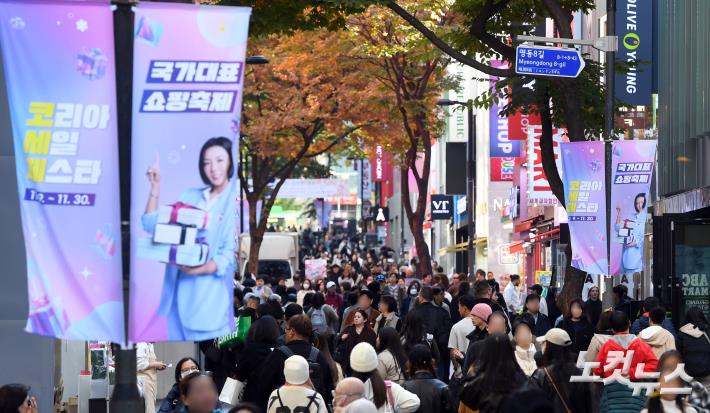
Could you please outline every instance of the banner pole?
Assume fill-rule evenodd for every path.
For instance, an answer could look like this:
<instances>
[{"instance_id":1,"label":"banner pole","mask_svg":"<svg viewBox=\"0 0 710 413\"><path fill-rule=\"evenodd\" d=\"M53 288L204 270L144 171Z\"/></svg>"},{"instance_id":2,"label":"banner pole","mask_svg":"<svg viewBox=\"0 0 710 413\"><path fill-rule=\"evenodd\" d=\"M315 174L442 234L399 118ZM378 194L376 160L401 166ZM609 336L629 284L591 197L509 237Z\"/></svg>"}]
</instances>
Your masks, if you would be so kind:
<instances>
[{"instance_id":1,"label":"banner pole","mask_svg":"<svg viewBox=\"0 0 710 413\"><path fill-rule=\"evenodd\" d=\"M144 405L139 393L137 383L137 362L135 348L128 348L128 329L130 270L130 235L131 141L132 115L133 41L134 18L132 7L138 2L122 0L112 2L114 8L114 30L116 79L119 168L121 212L121 226L123 281L124 323L125 343L113 344L113 350L116 366L116 376L115 385L109 404L110 412L140 413L144 411Z\"/></svg>"}]
</instances>

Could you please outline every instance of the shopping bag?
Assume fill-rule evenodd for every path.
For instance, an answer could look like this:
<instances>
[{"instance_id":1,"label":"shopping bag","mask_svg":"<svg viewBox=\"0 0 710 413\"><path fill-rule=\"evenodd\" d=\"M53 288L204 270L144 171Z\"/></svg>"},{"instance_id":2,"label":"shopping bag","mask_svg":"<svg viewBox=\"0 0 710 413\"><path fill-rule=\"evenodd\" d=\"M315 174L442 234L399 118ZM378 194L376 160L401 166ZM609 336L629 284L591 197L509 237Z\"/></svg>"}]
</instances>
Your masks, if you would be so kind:
<instances>
[{"instance_id":1,"label":"shopping bag","mask_svg":"<svg viewBox=\"0 0 710 413\"><path fill-rule=\"evenodd\" d=\"M235 320L236 328L234 332L218 338L217 343L218 348L221 349L229 348L236 344L240 343L244 343L247 337L249 331L251 327L251 317L236 317Z\"/></svg>"},{"instance_id":2,"label":"shopping bag","mask_svg":"<svg viewBox=\"0 0 710 413\"><path fill-rule=\"evenodd\" d=\"M227 378L219 397L219 401L234 406L240 403L240 402L243 397L244 388L246 383L232 378Z\"/></svg>"}]
</instances>

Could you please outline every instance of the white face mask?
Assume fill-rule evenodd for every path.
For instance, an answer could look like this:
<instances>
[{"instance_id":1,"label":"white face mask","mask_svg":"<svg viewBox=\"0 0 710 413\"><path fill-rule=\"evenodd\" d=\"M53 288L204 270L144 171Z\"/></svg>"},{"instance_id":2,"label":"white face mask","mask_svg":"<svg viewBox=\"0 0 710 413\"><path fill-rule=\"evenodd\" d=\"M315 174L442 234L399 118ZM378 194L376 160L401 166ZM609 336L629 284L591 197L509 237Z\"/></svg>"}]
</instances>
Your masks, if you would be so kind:
<instances>
[{"instance_id":1,"label":"white face mask","mask_svg":"<svg viewBox=\"0 0 710 413\"><path fill-rule=\"evenodd\" d=\"M199 372L199 370L197 369L191 369L180 373L181 378L184 378L190 375L191 374Z\"/></svg>"},{"instance_id":2,"label":"white face mask","mask_svg":"<svg viewBox=\"0 0 710 413\"><path fill-rule=\"evenodd\" d=\"M305 284L303 285L304 289L308 290L309 288L310 290L310 284Z\"/></svg>"},{"instance_id":3,"label":"white face mask","mask_svg":"<svg viewBox=\"0 0 710 413\"><path fill-rule=\"evenodd\" d=\"M416 288L412 288L411 290L410 288L410 295L415 296L418 294L418 290Z\"/></svg>"}]
</instances>

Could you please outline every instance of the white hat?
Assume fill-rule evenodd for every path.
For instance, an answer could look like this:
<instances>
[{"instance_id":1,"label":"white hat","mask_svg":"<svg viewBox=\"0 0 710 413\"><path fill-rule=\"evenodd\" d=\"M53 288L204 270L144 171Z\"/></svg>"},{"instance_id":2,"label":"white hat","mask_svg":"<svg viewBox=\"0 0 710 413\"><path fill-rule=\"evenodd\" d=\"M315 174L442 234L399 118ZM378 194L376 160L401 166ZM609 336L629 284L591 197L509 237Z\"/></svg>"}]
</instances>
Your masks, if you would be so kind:
<instances>
[{"instance_id":1,"label":"white hat","mask_svg":"<svg viewBox=\"0 0 710 413\"><path fill-rule=\"evenodd\" d=\"M304 357L297 355L295 355L288 358L284 363L284 374L285 380L288 384L299 385L303 384L309 380L309 367L308 363Z\"/></svg>"},{"instance_id":2,"label":"white hat","mask_svg":"<svg viewBox=\"0 0 710 413\"><path fill-rule=\"evenodd\" d=\"M346 406L345 413L375 413L378 411L375 405L370 401L366 399L357 399Z\"/></svg>"},{"instance_id":3,"label":"white hat","mask_svg":"<svg viewBox=\"0 0 710 413\"><path fill-rule=\"evenodd\" d=\"M326 288L328 288L329 289L336 286L335 282L331 281L329 281L328 283L327 281Z\"/></svg>"},{"instance_id":4,"label":"white hat","mask_svg":"<svg viewBox=\"0 0 710 413\"><path fill-rule=\"evenodd\" d=\"M366 373L373 371L378 367L378 361L377 354L374 348L368 343L363 342L356 345L353 349L350 356L350 364L352 369L357 372Z\"/></svg>"},{"instance_id":5,"label":"white hat","mask_svg":"<svg viewBox=\"0 0 710 413\"><path fill-rule=\"evenodd\" d=\"M556 345L565 347L570 346L572 342L569 335L565 330L558 328L551 328L544 336L536 338L538 342L543 342L547 341Z\"/></svg>"}]
</instances>

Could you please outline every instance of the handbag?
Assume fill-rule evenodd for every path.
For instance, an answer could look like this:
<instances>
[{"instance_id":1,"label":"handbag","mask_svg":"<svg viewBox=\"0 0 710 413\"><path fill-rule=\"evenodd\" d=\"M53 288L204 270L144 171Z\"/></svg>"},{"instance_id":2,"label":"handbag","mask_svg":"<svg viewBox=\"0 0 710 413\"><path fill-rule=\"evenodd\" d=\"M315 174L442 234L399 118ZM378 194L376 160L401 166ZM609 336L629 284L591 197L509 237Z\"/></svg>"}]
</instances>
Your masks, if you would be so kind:
<instances>
[{"instance_id":1,"label":"handbag","mask_svg":"<svg viewBox=\"0 0 710 413\"><path fill-rule=\"evenodd\" d=\"M219 401L234 406L240 403L243 397L246 382L241 381L231 378L227 378L219 397Z\"/></svg>"},{"instance_id":2,"label":"handbag","mask_svg":"<svg viewBox=\"0 0 710 413\"><path fill-rule=\"evenodd\" d=\"M347 351L345 342L339 339L339 335L336 339L338 343L336 345L335 350L333 354L333 359L338 363L342 364L346 361L347 357L346 351L347 353Z\"/></svg>"},{"instance_id":3,"label":"handbag","mask_svg":"<svg viewBox=\"0 0 710 413\"><path fill-rule=\"evenodd\" d=\"M217 339L217 348L222 349L229 348L236 344L244 343L251 327L251 317L240 317L235 317L235 323L236 327L235 331L226 335L222 336Z\"/></svg>"}]
</instances>

